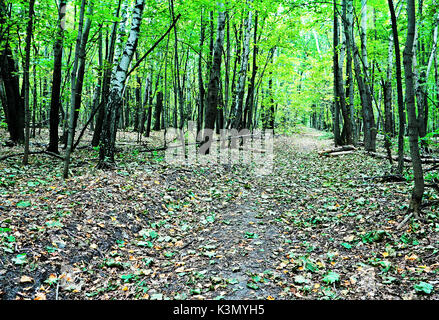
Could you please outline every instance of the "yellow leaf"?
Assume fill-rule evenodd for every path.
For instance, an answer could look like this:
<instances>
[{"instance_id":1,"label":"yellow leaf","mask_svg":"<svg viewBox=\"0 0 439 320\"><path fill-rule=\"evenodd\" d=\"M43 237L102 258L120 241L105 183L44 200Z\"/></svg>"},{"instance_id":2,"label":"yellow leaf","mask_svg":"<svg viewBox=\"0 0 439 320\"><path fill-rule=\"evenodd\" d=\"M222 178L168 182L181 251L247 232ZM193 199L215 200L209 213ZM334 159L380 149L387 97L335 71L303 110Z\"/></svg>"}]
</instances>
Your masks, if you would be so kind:
<instances>
[{"instance_id":1,"label":"yellow leaf","mask_svg":"<svg viewBox=\"0 0 439 320\"><path fill-rule=\"evenodd\" d=\"M45 294L40 292L41 293L37 293L34 299L35 300L46 300L46 296Z\"/></svg>"},{"instance_id":2,"label":"yellow leaf","mask_svg":"<svg viewBox=\"0 0 439 320\"><path fill-rule=\"evenodd\" d=\"M25 276L25 275L20 278L20 283L24 283L33 282L33 278L28 276Z\"/></svg>"},{"instance_id":3,"label":"yellow leaf","mask_svg":"<svg viewBox=\"0 0 439 320\"><path fill-rule=\"evenodd\" d=\"M406 254L405 258L406 260L413 261L419 258L418 257L418 256L414 254L410 255L412 256L407 256Z\"/></svg>"},{"instance_id":4,"label":"yellow leaf","mask_svg":"<svg viewBox=\"0 0 439 320\"><path fill-rule=\"evenodd\" d=\"M382 256L385 257L389 256L389 253L388 252L384 252L383 251Z\"/></svg>"},{"instance_id":5,"label":"yellow leaf","mask_svg":"<svg viewBox=\"0 0 439 320\"><path fill-rule=\"evenodd\" d=\"M275 298L271 296L269 296L268 295L267 300L275 300Z\"/></svg>"}]
</instances>

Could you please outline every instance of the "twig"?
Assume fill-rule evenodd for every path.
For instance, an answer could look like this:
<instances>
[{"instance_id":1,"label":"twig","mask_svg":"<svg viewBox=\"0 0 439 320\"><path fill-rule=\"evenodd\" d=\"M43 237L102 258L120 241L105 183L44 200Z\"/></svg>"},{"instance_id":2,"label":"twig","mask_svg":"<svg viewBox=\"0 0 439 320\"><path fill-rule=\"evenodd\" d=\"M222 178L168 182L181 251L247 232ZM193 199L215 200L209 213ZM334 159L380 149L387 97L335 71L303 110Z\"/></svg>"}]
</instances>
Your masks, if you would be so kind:
<instances>
[{"instance_id":1,"label":"twig","mask_svg":"<svg viewBox=\"0 0 439 320\"><path fill-rule=\"evenodd\" d=\"M413 215L414 214L413 212L411 213L407 216L406 217L397 227L396 229L399 230L406 224Z\"/></svg>"},{"instance_id":2,"label":"twig","mask_svg":"<svg viewBox=\"0 0 439 320\"><path fill-rule=\"evenodd\" d=\"M57 283L56 293L55 300L58 300L59 288L59 280Z\"/></svg>"}]
</instances>

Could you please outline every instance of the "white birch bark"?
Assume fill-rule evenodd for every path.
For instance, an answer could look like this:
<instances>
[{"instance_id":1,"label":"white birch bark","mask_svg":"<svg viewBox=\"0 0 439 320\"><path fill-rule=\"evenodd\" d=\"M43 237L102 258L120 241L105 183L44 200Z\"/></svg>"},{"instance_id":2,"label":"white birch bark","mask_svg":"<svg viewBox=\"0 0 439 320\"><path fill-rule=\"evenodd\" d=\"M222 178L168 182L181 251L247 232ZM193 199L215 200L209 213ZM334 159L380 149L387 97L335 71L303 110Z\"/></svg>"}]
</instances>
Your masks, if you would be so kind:
<instances>
[{"instance_id":1,"label":"white birch bark","mask_svg":"<svg viewBox=\"0 0 439 320\"><path fill-rule=\"evenodd\" d=\"M97 167L104 168L114 163L114 153L117 127L122 99L122 95L127 76L128 69L137 47L145 1L146 0L136 0L133 11L131 27L126 44L118 65L114 68L110 84L110 90L108 102L106 108L106 114L104 122L103 134L101 139L100 156L100 163Z\"/></svg>"}]
</instances>

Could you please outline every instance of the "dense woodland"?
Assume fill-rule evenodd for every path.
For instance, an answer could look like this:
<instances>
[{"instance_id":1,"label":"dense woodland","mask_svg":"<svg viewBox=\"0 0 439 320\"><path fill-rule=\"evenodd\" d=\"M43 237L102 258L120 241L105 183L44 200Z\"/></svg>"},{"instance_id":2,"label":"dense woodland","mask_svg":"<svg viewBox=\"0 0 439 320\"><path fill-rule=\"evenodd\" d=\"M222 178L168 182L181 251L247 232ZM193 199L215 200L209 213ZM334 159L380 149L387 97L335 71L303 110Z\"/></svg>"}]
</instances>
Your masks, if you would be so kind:
<instances>
[{"instance_id":1,"label":"dense woodland","mask_svg":"<svg viewBox=\"0 0 439 320\"><path fill-rule=\"evenodd\" d=\"M163 185L167 179L152 178L150 188L169 188L133 196L136 200L158 204L151 212L186 210L200 188L201 193L208 190L199 176L217 169L163 167L161 153L168 147L167 132L172 128L187 130L191 122L201 134L196 144L200 146L209 139L203 129L212 129L218 135L224 129L250 133L274 131L277 164L271 179L246 180L246 168L234 168L236 177L242 179L242 191L237 195L230 190L204 197L228 202L217 212L226 212L235 206L230 202L247 190L262 192L245 200L237 213L255 204L257 212L279 212L275 223L299 224L305 230L301 244L306 243L314 224L325 224L323 217L338 210L361 224L377 226L372 230L357 230L361 235L358 241L339 230L339 223L329 217L332 232L339 232L346 250L359 243L367 246L391 237L386 228L375 225L389 220L393 230L409 230L425 241L426 257L434 259L437 252L438 217L436 213L439 158L439 65L438 61L439 3L435 0L223 0L216 1L198 0L0 0L0 158L2 163L0 208L7 218L0 215L0 239L7 244L2 265L25 265L26 253L20 253L10 245L14 221L24 212L41 212L44 221L66 222L74 212L98 212L102 209L77 209L87 199L76 196L72 189L88 190L87 185L120 186L127 184L135 189L114 190L108 194L128 194L145 182L127 163L158 166L141 172L170 175L171 181L186 181L180 186ZM381 281L403 289L378 290L377 296L370 296L370 287L351 295L337 291L335 285L340 285L340 272L322 271L329 293L316 285L313 276L292 275L296 288L279 285L282 294L263 288L264 297L300 298L310 294L312 298L392 298L411 299L410 290L430 298L437 281L421 278L414 286L387 274ZM164 298L159 286L148 294L142 282L150 274L132 272L118 279L125 297L118 296L110 286L91 285L86 297L115 298ZM45 183L66 191L70 202L66 217L46 218L56 208L13 197L43 193ZM58 299L62 270L58 269L35 276L35 291L19 297ZM236 290L232 296L220 292L224 282L215 274L208 285L188 289L188 296L245 298L245 291ZM2 274L0 264L0 295L13 299L20 290L5 283L15 276L21 284L31 282L17 269ZM291 254L279 264L302 262L295 267L315 274L326 269L308 255L303 259ZM386 249L383 260L366 260L373 268L390 270L386 257L413 257L415 250L397 255L388 242L376 252ZM149 232L138 247L147 246L151 251L160 226L148 220ZM254 273L249 280L234 279L247 290L257 291L261 276ZM234 179L229 167L220 173L228 179L205 178L225 188ZM90 243L86 244L102 256L111 253L111 245ZM126 270L120 261L106 256L103 268ZM215 219L206 214L201 223L206 237ZM314 220L294 216L303 211L316 210ZM75 286L65 298L84 298ZM172 242L183 251L187 245L183 236ZM357 214L349 215L351 206L370 206ZM48 276L48 289L44 293L36 286ZM56 253L54 235L50 234L49 253ZM293 206L309 196L314 205L300 204L300 210ZM335 265L334 250L328 250L328 264ZM211 211L210 204L197 202L197 209ZM269 196L279 188L287 200ZM391 213L385 220L369 212ZM247 241L256 238L257 231L245 233ZM107 240L121 241L121 230ZM252 225L261 222L253 217L243 219ZM121 223L128 226L133 217L128 214ZM177 274L189 272L176 263ZM115 205L121 213L131 205ZM439 268L428 265L433 278ZM263 278L279 281L271 274L265 272ZM122 178L108 175L127 170ZM176 190L188 193L180 197L171 194ZM174 298L183 300L187 296L170 294ZM218 238L230 239L225 230ZM184 178L189 170L194 170L188 181ZM152 263L144 258L145 269ZM275 200L264 205L266 197ZM236 221L234 216L221 221ZM321 206L321 198L330 201ZM114 245L123 251L120 241ZM178 286L168 290L179 292Z\"/></svg>"}]
</instances>

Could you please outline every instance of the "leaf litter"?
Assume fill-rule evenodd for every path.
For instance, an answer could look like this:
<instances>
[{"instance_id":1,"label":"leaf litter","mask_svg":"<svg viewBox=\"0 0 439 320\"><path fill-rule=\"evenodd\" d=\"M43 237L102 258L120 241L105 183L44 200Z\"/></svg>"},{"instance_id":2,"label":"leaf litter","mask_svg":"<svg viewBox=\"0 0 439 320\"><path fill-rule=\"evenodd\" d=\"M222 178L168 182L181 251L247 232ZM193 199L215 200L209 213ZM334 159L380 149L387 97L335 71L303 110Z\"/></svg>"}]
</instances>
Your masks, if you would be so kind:
<instances>
[{"instance_id":1,"label":"leaf litter","mask_svg":"<svg viewBox=\"0 0 439 320\"><path fill-rule=\"evenodd\" d=\"M93 163L83 159L90 156L89 152L78 153L85 158L73 163L74 177L64 182L60 176L60 163L37 156L32 157L32 165L24 169L13 159L1 163L0 222L0 299L270 299L438 299L439 215L435 206L424 209L426 222L411 221L403 230L396 230L396 226L405 216L411 188L411 183L372 183L363 177L385 174L388 164L357 152L337 158L319 157L317 151L329 145L331 141L319 139L319 133L312 131L306 134L276 138L274 171L268 176L251 175L251 165L217 166L208 163L201 166L166 165L162 153L146 154L122 150L116 171L95 171Z\"/></svg>"}]
</instances>

